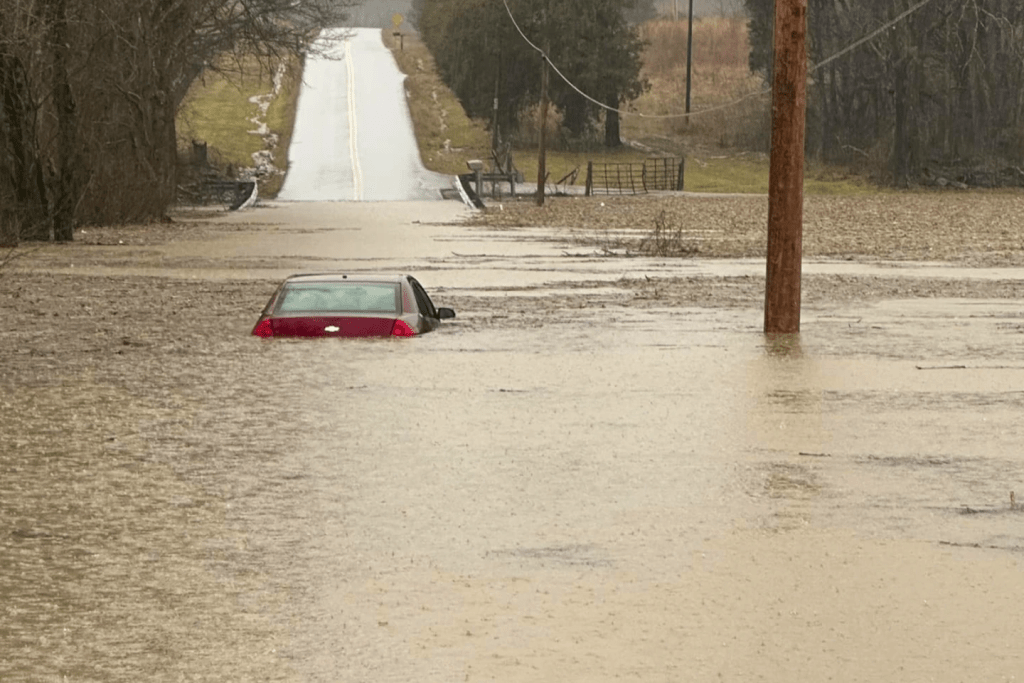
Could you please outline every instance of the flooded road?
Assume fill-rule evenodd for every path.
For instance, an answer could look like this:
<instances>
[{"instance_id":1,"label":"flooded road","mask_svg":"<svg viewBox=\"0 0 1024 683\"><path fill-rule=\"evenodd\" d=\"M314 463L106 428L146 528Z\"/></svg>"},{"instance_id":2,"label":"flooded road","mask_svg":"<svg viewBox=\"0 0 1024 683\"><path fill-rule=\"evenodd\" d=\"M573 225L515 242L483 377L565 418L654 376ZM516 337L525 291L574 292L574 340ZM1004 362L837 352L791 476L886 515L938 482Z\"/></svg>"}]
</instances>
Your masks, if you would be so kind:
<instances>
[{"instance_id":1,"label":"flooded road","mask_svg":"<svg viewBox=\"0 0 1024 683\"><path fill-rule=\"evenodd\" d=\"M1010 490L1024 499L1024 321L1019 300L986 296L818 302L806 309L800 339L766 341L758 301L660 298L622 281L622 275L681 281L706 268L701 286L724 286L742 263L574 258L556 240L463 228L451 203L280 207L217 219L212 227L167 243L49 247L27 254L0 276L3 355L0 377L0 681L676 681L681 680L1012 681L1022 672L1024 512L1010 507ZM247 334L281 273L335 267L412 269L441 305L454 304L460 316L434 333L409 341L260 341ZM858 275L889 292L868 263Z\"/></svg>"}]
</instances>

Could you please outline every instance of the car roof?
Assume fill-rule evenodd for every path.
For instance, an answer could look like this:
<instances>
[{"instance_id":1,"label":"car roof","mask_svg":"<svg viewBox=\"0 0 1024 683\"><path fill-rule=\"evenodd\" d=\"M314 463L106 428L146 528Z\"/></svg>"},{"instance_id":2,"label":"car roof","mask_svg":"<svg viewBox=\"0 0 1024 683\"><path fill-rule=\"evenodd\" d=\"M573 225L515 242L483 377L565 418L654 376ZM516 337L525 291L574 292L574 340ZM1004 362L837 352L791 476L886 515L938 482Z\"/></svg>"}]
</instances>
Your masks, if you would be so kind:
<instances>
[{"instance_id":1,"label":"car roof","mask_svg":"<svg viewBox=\"0 0 1024 683\"><path fill-rule=\"evenodd\" d=\"M320 273L303 273L291 275L285 279L285 283L300 282L304 281L315 282L352 282L375 283L399 283L407 279L407 275L388 273L362 273L322 272Z\"/></svg>"}]
</instances>

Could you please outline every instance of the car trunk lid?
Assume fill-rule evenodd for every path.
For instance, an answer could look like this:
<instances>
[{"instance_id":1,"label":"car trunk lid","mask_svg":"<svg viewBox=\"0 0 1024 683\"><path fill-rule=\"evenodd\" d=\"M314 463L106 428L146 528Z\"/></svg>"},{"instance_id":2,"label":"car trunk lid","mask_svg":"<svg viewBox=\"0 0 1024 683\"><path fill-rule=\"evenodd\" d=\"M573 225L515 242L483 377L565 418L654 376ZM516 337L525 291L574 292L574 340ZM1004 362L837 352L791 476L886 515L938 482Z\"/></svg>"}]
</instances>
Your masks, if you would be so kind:
<instances>
[{"instance_id":1,"label":"car trunk lid","mask_svg":"<svg viewBox=\"0 0 1024 683\"><path fill-rule=\"evenodd\" d=\"M316 337L375 337L390 336L396 319L391 317L327 315L316 317L285 317L275 318L271 320L274 336Z\"/></svg>"}]
</instances>

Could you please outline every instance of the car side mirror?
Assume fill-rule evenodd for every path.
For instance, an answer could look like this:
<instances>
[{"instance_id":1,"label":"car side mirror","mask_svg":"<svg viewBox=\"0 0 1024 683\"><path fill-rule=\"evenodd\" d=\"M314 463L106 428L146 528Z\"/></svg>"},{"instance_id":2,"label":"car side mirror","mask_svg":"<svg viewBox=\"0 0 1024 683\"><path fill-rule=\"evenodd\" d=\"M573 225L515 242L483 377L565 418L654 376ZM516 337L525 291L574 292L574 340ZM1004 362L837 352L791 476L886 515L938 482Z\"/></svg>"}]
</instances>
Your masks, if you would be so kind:
<instances>
[{"instance_id":1,"label":"car side mirror","mask_svg":"<svg viewBox=\"0 0 1024 683\"><path fill-rule=\"evenodd\" d=\"M440 307L436 309L438 319L443 320L456 318L456 314L454 310L450 308L444 307Z\"/></svg>"}]
</instances>

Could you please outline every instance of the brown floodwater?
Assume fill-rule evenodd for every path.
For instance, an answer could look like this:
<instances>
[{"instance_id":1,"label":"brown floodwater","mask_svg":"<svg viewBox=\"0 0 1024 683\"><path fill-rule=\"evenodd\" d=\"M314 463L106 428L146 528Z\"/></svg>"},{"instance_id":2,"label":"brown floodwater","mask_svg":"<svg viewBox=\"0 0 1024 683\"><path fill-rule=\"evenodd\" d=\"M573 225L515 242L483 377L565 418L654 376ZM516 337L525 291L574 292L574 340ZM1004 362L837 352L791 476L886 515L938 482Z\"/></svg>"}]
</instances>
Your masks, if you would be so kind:
<instances>
[{"instance_id":1,"label":"brown floodwater","mask_svg":"<svg viewBox=\"0 0 1024 683\"><path fill-rule=\"evenodd\" d=\"M611 276L636 264L582 261L554 267L558 245L503 235L492 246L481 231L443 223L449 208L381 207L379 227L364 207L332 205L306 233L288 225L315 223L316 207L278 207L249 214L249 228L159 247L49 247L26 256L0 278L5 324L0 340L0 678L4 681L664 681L694 680L1011 681L1022 672L1024 512L1010 507L1011 490L1024 505L1024 324L1019 301L981 298L822 303L806 311L800 337L766 341L757 307L623 304ZM257 340L248 332L280 272L338 266L414 269L439 303L457 302L460 316L433 334L410 340ZM603 306L580 306L572 278L610 282ZM733 268L692 262L658 269ZM493 263L500 262L509 291L498 288ZM363 233L379 228L381 247Z\"/></svg>"}]
</instances>

